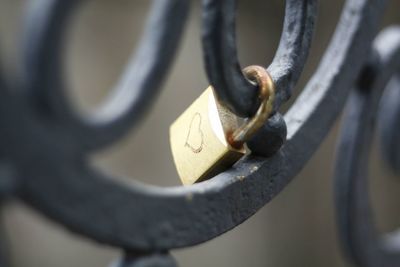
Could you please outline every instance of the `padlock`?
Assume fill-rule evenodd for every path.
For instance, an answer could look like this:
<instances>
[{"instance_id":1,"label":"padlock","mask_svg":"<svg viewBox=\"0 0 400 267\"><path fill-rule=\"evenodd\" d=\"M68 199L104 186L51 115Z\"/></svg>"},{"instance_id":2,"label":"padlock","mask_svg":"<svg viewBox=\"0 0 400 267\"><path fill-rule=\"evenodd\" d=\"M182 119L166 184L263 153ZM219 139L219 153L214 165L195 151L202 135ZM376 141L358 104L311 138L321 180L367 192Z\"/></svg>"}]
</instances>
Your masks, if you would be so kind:
<instances>
[{"instance_id":1,"label":"padlock","mask_svg":"<svg viewBox=\"0 0 400 267\"><path fill-rule=\"evenodd\" d=\"M271 78L264 68L259 66L251 66L244 69L245 76L252 82L257 83L260 90L260 106L254 116L248 119L240 126L240 118L226 108L217 98L213 88L211 86L207 88L199 98L195 100L177 120L170 126L170 143L175 166L183 184L188 185L208 179L225 170L231 166L243 156L247 153L245 143L263 124L271 113L275 90L273 82Z\"/></svg>"}]
</instances>

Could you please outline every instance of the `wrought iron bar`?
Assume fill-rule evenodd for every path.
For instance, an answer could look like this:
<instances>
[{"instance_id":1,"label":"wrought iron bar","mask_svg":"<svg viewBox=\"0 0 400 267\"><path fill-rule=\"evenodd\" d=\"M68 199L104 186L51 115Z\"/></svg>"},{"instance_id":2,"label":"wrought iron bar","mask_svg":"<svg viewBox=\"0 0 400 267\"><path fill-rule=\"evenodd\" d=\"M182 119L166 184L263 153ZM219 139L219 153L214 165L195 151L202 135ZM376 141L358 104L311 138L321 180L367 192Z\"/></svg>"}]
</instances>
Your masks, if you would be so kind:
<instances>
[{"instance_id":1,"label":"wrought iron bar","mask_svg":"<svg viewBox=\"0 0 400 267\"><path fill-rule=\"evenodd\" d=\"M338 216L338 223L342 239L347 253L357 265L366 267L379 266L392 267L400 265L400 249L399 236L396 232L380 237L373 221L368 196L367 168L369 151L372 143L373 130L383 89L388 85L387 90L400 89L396 74L400 68L400 27L386 29L375 40L371 55L375 55L365 69L369 70L363 72L358 83L349 98L346 108L341 137L339 142L335 178L336 207Z\"/></svg>"}]
</instances>

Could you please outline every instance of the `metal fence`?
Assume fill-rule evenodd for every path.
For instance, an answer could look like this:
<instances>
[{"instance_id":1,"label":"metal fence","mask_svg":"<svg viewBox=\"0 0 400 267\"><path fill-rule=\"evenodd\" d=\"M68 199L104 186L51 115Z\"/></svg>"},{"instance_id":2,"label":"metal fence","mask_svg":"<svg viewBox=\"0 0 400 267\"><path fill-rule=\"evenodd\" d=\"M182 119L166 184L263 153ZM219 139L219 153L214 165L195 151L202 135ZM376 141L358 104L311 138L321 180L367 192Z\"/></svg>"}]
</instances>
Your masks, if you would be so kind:
<instances>
[{"instance_id":1,"label":"metal fence","mask_svg":"<svg viewBox=\"0 0 400 267\"><path fill-rule=\"evenodd\" d=\"M400 124L399 81L396 74L400 67L400 28L395 26L376 33L387 1L379 0L347 0L334 35L318 67L297 99L284 116L277 111L289 99L307 60L317 17L317 0L287 0L282 35L275 57L267 69L276 85L275 114L260 132L262 139L276 140L260 147L257 155L246 156L228 170L209 180L187 187L157 187L134 183L128 184L120 183L88 164L88 155L115 142L136 125L145 112L151 107L174 58L186 20L190 2L185 0L155 1L140 45L115 88L115 93L97 112L85 117L76 112L66 96L67 84L63 78L63 44L71 18L82 1L41 0L32 2L25 24L22 71L18 77L0 77L1 171L0 191L3 197L17 197L74 232L124 250L126 255L115 266L176 266L174 259L167 253L172 249L201 243L223 234L244 221L279 194L303 167L319 146L346 103L334 177L337 215L340 235L346 254L358 266L400 266L400 243L395 233L380 237L374 225L368 197L367 162L375 121L381 136L385 158L395 172L400 172L400 147L397 129ZM222 102L239 116L246 117L253 115L257 106L256 87L244 77L237 55L235 35L236 1L205 0L202 7L203 17L202 43L207 75ZM286 143L272 137L286 133Z\"/></svg>"}]
</instances>

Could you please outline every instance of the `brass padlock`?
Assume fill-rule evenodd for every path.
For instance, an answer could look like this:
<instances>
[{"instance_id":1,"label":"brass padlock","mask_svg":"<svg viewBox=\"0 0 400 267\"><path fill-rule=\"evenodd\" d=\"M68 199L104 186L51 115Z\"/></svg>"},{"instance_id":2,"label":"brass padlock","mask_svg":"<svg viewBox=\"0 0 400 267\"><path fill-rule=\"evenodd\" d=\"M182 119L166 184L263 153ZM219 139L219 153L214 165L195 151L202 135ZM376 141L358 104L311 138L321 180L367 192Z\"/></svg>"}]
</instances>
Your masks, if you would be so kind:
<instances>
[{"instance_id":1,"label":"brass padlock","mask_svg":"<svg viewBox=\"0 0 400 267\"><path fill-rule=\"evenodd\" d=\"M192 104L170 127L170 144L175 164L179 175L183 184L188 185L210 178L230 167L243 156L246 152L245 142L262 126L272 111L272 106L275 92L273 82L271 78L264 68L259 66L251 66L244 69L244 73L249 80L258 84L260 91L260 96L261 103L259 108L254 117L247 119L243 125L239 127L239 118L222 105L217 99L214 90L211 86L207 88L199 98L195 100Z\"/></svg>"}]
</instances>

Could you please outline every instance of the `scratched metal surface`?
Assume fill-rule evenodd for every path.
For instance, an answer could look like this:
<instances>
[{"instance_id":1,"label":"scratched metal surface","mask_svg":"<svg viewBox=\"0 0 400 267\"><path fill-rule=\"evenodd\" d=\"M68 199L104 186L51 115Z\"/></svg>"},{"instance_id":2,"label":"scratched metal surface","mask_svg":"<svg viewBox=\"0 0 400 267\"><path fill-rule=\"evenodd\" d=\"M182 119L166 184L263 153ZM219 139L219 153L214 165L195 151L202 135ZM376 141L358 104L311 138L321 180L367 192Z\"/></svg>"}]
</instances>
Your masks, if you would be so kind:
<instances>
[{"instance_id":1,"label":"scratched metal surface","mask_svg":"<svg viewBox=\"0 0 400 267\"><path fill-rule=\"evenodd\" d=\"M156 187L137 182L121 183L88 164L88 154L111 144L120 138L136 125L155 97L174 57L190 3L183 0L155 1L142 41L109 99L100 109L85 117L74 111L65 94L66 83L63 79L63 40L71 15L79 6L79 1L41 0L31 5L25 26L24 51L21 67L23 71L19 80L4 82L4 77L0 77L0 122L2 169L6 174L2 193L14 195L75 232L101 242L129 250L125 258L114 266L175 266L174 260L164 253L170 249L198 244L218 236L243 222L271 200L295 177L316 150L343 108L350 91L363 76L372 56L379 57L373 62L382 67L373 86L379 93L394 74L398 63L398 29L387 32L371 47L384 11L385 0L347 0L333 38L314 74L280 123L287 132L287 142L270 157L250 156L240 161L229 170L208 181L188 187ZM251 115L257 105L254 87L243 78L237 57L234 31L236 1L208 1L203 4L203 48L207 74L222 101L239 115ZM278 91L276 109L289 99L305 65L317 16L316 1L300 1L288 0L282 36L275 58L268 68L277 85ZM343 216L346 223L340 224L343 236L349 245L348 253L358 264L372 266L393 266L399 262L396 246L383 247L376 245L373 226L364 228L363 223L370 219L357 217L368 201L363 194L356 200L339 194L337 203L339 212L355 208L353 201L361 207ZM397 142L392 138L383 138L384 142L394 142L384 146L385 155L392 166L398 168ZM394 102L387 105L393 113L381 127L386 136L392 136L396 129L391 122L398 120L398 105ZM349 173L362 167L362 160L368 151L359 151L355 142L355 150L354 164L346 165ZM347 135L356 140L368 140L354 129ZM360 190L356 184L343 182L344 190ZM347 181L355 177L337 174L336 179ZM350 236L346 227L361 229ZM360 112L356 103L348 114ZM360 127L368 127L363 125L368 120L360 120ZM351 96L352 101L364 101ZM372 108L369 114L376 114ZM345 168L338 162L338 168Z\"/></svg>"}]
</instances>

